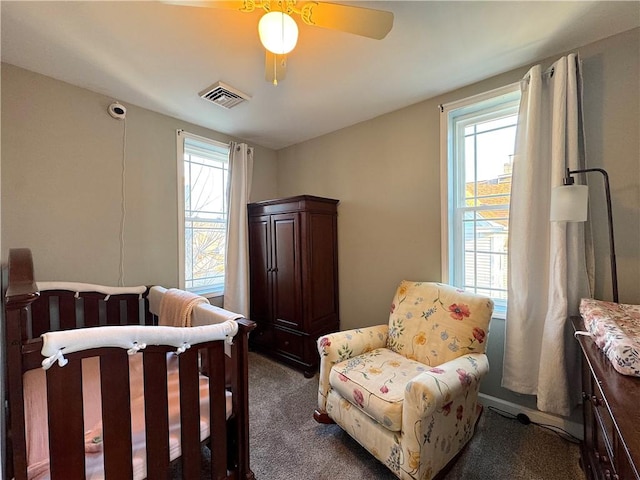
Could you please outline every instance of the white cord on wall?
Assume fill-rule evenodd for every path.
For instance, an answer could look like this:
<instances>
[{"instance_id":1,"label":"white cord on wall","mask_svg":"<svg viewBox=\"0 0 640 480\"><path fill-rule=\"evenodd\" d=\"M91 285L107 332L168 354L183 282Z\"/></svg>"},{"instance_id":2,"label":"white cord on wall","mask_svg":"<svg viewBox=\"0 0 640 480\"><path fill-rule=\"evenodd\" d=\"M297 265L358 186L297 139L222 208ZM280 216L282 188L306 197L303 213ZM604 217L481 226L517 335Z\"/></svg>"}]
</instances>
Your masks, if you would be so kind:
<instances>
[{"instance_id":1,"label":"white cord on wall","mask_svg":"<svg viewBox=\"0 0 640 480\"><path fill-rule=\"evenodd\" d=\"M122 154L121 190L121 210L120 233L120 256L119 277L118 286L124 286L124 234L126 214L126 158L126 118L123 118L123 131Z\"/></svg>"}]
</instances>

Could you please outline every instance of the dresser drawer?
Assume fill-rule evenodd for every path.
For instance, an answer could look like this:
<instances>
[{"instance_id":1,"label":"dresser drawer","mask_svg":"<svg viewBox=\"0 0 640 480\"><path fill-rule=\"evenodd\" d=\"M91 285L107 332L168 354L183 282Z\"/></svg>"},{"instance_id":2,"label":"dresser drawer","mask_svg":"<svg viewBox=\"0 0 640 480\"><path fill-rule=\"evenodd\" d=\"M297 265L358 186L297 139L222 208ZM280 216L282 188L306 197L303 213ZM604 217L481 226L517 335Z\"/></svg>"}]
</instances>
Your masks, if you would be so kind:
<instances>
[{"instance_id":1,"label":"dresser drawer","mask_svg":"<svg viewBox=\"0 0 640 480\"><path fill-rule=\"evenodd\" d=\"M602 392L596 382L597 387L594 390L594 394L589 400L593 406L593 412L596 422L596 427L600 440L597 445L597 452L595 452L603 466L603 468L615 464L615 448L616 436L615 427Z\"/></svg>"},{"instance_id":2,"label":"dresser drawer","mask_svg":"<svg viewBox=\"0 0 640 480\"><path fill-rule=\"evenodd\" d=\"M274 336L273 327L270 325L261 323L257 323L256 327L249 337L249 342L252 347L264 347L272 344Z\"/></svg>"},{"instance_id":3,"label":"dresser drawer","mask_svg":"<svg viewBox=\"0 0 640 480\"><path fill-rule=\"evenodd\" d=\"M305 336L299 333L277 327L274 328L275 339L275 345L278 352L294 357L302 360L304 348L303 344Z\"/></svg>"},{"instance_id":4,"label":"dresser drawer","mask_svg":"<svg viewBox=\"0 0 640 480\"><path fill-rule=\"evenodd\" d=\"M639 468L640 464L640 409L640 378L623 375L616 371L611 363L590 337L579 335L577 339L583 353L582 370L584 409L584 440L582 448L582 464L588 480L640 480ZM576 331L586 331L581 317L574 317L572 321Z\"/></svg>"}]
</instances>

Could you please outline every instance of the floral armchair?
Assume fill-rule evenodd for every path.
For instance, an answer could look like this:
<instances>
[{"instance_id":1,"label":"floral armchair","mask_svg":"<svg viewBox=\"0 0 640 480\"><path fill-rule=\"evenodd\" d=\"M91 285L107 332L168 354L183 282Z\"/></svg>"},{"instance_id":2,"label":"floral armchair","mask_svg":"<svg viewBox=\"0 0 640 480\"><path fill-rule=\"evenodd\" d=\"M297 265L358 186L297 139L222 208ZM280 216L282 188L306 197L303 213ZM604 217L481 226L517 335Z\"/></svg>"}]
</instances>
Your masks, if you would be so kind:
<instances>
[{"instance_id":1,"label":"floral armchair","mask_svg":"<svg viewBox=\"0 0 640 480\"><path fill-rule=\"evenodd\" d=\"M314 416L319 422L338 424L372 454L391 469L401 479L430 480L452 460L472 436L481 410L477 400L480 380L489 371L485 349L489 324L493 311L493 302L488 298L438 283L401 281L394 297L388 324L323 335L318 341L320 364L318 408Z\"/></svg>"}]
</instances>

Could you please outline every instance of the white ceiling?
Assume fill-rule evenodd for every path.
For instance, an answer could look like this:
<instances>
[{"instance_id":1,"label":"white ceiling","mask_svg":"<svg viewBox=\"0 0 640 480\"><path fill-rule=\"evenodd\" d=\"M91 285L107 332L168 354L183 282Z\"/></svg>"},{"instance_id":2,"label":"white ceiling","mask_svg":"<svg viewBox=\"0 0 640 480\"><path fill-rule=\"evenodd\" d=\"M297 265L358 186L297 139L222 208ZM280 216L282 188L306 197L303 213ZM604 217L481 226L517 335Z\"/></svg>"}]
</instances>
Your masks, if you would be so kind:
<instances>
[{"instance_id":1,"label":"white ceiling","mask_svg":"<svg viewBox=\"0 0 640 480\"><path fill-rule=\"evenodd\" d=\"M101 93L127 104L132 104L178 118L270 148L279 149L386 113L535 61L640 26L640 1L501 2L395 1L337 2L394 12L394 27L383 41L300 24L298 47L288 56L287 77L276 87L264 81L264 52L258 40L257 24L261 14L171 5L154 1L138 2L65 1L53 2L1 1L1 49L2 61ZM229 111L201 99L197 93L219 80L253 97Z\"/></svg>"}]
</instances>

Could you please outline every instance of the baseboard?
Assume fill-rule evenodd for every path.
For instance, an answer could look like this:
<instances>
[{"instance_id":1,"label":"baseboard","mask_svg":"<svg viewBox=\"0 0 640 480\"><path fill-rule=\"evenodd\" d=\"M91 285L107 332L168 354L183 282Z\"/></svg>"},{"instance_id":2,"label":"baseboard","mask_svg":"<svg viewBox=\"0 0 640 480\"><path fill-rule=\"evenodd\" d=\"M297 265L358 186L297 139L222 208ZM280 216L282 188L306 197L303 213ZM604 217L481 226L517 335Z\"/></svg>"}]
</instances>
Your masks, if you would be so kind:
<instances>
[{"instance_id":1,"label":"baseboard","mask_svg":"<svg viewBox=\"0 0 640 480\"><path fill-rule=\"evenodd\" d=\"M582 440L584 436L583 425L578 423L567 420L567 419L529 408L501 399L481 393L479 393L479 399L482 405L486 407L492 407L509 413L515 415L522 413L526 414L532 422L549 425L563 429L572 435Z\"/></svg>"}]
</instances>

